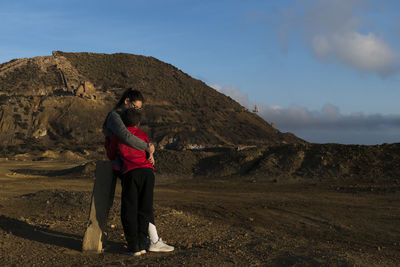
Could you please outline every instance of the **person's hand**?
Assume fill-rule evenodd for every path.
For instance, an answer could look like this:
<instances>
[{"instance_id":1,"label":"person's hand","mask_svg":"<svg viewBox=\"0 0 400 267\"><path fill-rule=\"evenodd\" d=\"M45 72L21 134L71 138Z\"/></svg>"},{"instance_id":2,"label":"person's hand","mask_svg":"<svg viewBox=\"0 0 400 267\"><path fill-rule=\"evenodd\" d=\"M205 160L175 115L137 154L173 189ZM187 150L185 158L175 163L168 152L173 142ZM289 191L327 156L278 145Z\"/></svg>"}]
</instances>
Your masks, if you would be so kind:
<instances>
[{"instance_id":1,"label":"person's hand","mask_svg":"<svg viewBox=\"0 0 400 267\"><path fill-rule=\"evenodd\" d=\"M154 167L155 164L154 155L152 154L151 153L148 159L148 160Z\"/></svg>"},{"instance_id":2,"label":"person's hand","mask_svg":"<svg viewBox=\"0 0 400 267\"><path fill-rule=\"evenodd\" d=\"M151 156L155 151L155 146L151 143L149 143L149 144L145 151L149 153Z\"/></svg>"}]
</instances>

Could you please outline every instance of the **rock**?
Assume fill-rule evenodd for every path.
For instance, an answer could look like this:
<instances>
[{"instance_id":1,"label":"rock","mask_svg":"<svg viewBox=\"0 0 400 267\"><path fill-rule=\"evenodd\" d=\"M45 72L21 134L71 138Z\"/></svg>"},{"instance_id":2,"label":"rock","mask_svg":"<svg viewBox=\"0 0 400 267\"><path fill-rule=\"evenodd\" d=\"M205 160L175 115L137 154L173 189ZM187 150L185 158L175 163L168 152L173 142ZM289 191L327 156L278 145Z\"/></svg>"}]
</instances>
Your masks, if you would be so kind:
<instances>
[{"instance_id":1,"label":"rock","mask_svg":"<svg viewBox=\"0 0 400 267\"><path fill-rule=\"evenodd\" d=\"M35 131L34 131L32 135L37 139L41 137L43 137L47 135L47 129L43 128L41 128L39 129Z\"/></svg>"},{"instance_id":2,"label":"rock","mask_svg":"<svg viewBox=\"0 0 400 267\"><path fill-rule=\"evenodd\" d=\"M116 177L113 176L112 165L111 161L97 161L96 166L96 178L94 184L89 215L89 219L82 243L82 251L94 251L99 252L103 251L103 244L105 240L104 233L105 226L107 222L109 210L112 205L115 189L116 181Z\"/></svg>"},{"instance_id":3,"label":"rock","mask_svg":"<svg viewBox=\"0 0 400 267\"><path fill-rule=\"evenodd\" d=\"M46 158L50 158L54 159L59 157L59 153L56 151L47 150L44 152L39 156Z\"/></svg>"},{"instance_id":4,"label":"rock","mask_svg":"<svg viewBox=\"0 0 400 267\"><path fill-rule=\"evenodd\" d=\"M184 149L187 150L199 151L204 150L205 146L204 148L204 145L198 144L188 144L184 146Z\"/></svg>"},{"instance_id":5,"label":"rock","mask_svg":"<svg viewBox=\"0 0 400 267\"><path fill-rule=\"evenodd\" d=\"M74 92L76 96L91 98L93 98L93 96L95 96L96 91L94 86L91 82L87 81L83 81Z\"/></svg>"}]
</instances>

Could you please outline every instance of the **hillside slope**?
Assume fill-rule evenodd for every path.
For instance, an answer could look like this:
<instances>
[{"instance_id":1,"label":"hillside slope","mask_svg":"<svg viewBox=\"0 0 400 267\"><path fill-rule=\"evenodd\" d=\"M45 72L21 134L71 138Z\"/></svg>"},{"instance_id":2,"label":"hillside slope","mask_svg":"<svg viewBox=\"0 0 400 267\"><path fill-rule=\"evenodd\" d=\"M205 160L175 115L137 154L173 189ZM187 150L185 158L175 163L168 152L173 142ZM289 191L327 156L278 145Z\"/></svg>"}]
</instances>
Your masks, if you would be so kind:
<instances>
[{"instance_id":1,"label":"hillside slope","mask_svg":"<svg viewBox=\"0 0 400 267\"><path fill-rule=\"evenodd\" d=\"M52 56L18 59L0 65L0 137L3 141L1 149L5 151L15 151L19 152L58 148L76 150L97 149L103 142L101 126L108 111L110 111L126 87L133 87L143 92L146 100L143 128L148 132L152 140L161 148L182 150L221 147L233 147L255 145L269 145L305 142L291 134L279 132L257 115L250 112L233 100L211 88L202 82L192 78L175 67L154 58L121 53L109 55L105 54L53 52Z\"/></svg>"}]
</instances>

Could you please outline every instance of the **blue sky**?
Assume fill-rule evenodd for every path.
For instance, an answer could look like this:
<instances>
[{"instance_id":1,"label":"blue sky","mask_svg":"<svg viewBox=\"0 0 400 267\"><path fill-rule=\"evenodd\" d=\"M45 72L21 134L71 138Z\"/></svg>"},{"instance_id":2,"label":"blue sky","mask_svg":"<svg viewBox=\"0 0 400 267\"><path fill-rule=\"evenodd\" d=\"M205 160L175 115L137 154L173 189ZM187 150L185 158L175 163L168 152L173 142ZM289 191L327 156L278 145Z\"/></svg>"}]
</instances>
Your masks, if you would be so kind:
<instances>
[{"instance_id":1,"label":"blue sky","mask_svg":"<svg viewBox=\"0 0 400 267\"><path fill-rule=\"evenodd\" d=\"M172 0L156 1L33 1L0 1L0 63L16 58L50 55L53 50L109 53L122 52L152 56L174 65L191 76L202 80L214 88L230 96L250 109L255 103L260 109L259 115L282 131L289 131L311 142L328 142L374 144L400 142L400 36L400 2L392 0L381 1L361 0L303 0L195 1Z\"/></svg>"}]
</instances>

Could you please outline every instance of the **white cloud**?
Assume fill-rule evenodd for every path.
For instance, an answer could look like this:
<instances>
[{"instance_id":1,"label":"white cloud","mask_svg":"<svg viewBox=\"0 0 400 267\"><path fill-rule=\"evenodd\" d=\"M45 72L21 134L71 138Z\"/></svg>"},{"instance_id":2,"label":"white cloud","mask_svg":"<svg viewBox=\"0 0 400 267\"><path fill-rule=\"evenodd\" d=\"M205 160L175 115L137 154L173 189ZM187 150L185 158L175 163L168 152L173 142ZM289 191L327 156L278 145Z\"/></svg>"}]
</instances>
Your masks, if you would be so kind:
<instances>
[{"instance_id":1,"label":"white cloud","mask_svg":"<svg viewBox=\"0 0 400 267\"><path fill-rule=\"evenodd\" d=\"M341 62L358 70L369 72L375 72L382 76L386 76L395 73L398 69L398 64L399 56L382 40L377 37L372 33L364 35L356 32L351 33L324 35L313 36L312 43L313 52L318 59L325 60L336 60Z\"/></svg>"},{"instance_id":2,"label":"white cloud","mask_svg":"<svg viewBox=\"0 0 400 267\"><path fill-rule=\"evenodd\" d=\"M398 128L400 131L400 116L396 115L385 115L377 114L367 115L361 112L349 114L342 114L337 106L326 104L319 110L310 110L304 107L293 105L287 108L273 109L268 105L263 104L259 104L259 115L268 121L273 122L278 128L290 130L294 131L298 129L300 130L309 129L316 130L321 129L340 130L344 132L347 131L382 130L389 128Z\"/></svg>"},{"instance_id":3,"label":"white cloud","mask_svg":"<svg viewBox=\"0 0 400 267\"><path fill-rule=\"evenodd\" d=\"M369 25L361 15L371 11L367 0L327 0L323 1L311 0L300 0L287 11L286 11L282 22L279 29L279 35L287 37L289 31L300 31L304 39L312 50L315 57L319 60L331 62L339 62L350 67L362 72L376 73L383 77L399 72L400 68L400 56L383 38L372 31L367 29ZM283 41L287 42L285 38Z\"/></svg>"},{"instance_id":4,"label":"white cloud","mask_svg":"<svg viewBox=\"0 0 400 267\"><path fill-rule=\"evenodd\" d=\"M249 100L248 95L242 93L237 89L233 87L225 87L218 85L212 85L214 89L231 97L245 107L251 110L256 103L259 110L258 115L269 123L273 123L276 128L283 132L291 132L307 141L324 143L331 142L354 144L375 144L400 142L400 115L385 115L379 114L367 115L361 112L349 114L343 114L338 107L331 104L324 104L320 110L312 110L296 105L292 105L287 108L280 107L279 105L270 105Z\"/></svg>"}]
</instances>

